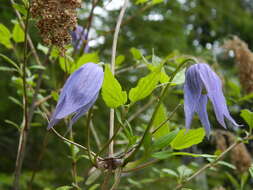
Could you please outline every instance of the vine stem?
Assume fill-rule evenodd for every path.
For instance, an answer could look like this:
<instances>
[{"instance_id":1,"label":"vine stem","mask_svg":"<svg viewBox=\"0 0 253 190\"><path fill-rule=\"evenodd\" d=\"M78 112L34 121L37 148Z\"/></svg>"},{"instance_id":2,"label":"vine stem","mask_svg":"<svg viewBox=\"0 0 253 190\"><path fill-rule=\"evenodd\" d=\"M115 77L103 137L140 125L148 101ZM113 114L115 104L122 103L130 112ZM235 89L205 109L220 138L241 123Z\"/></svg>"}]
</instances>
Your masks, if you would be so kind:
<instances>
[{"instance_id":1,"label":"vine stem","mask_svg":"<svg viewBox=\"0 0 253 190\"><path fill-rule=\"evenodd\" d=\"M135 155L139 150L144 141L144 140L148 134L153 124L155 117L156 113L157 115L158 110L162 103L164 98L165 98L167 91L171 85L172 82L175 76L180 70L181 68L185 66L186 63L191 62L195 62L195 60L191 58L187 58L189 59L185 59L176 69L172 74L168 83L162 91L158 102L153 113L145 131L140 141L137 145L135 149L133 151L129 156L129 157L125 159L124 164L125 165L133 159Z\"/></svg>"},{"instance_id":2,"label":"vine stem","mask_svg":"<svg viewBox=\"0 0 253 190\"><path fill-rule=\"evenodd\" d=\"M24 124L21 130L20 135L18 149L15 166L14 176L14 180L13 184L14 190L18 190L19 188L19 181L22 167L25 150L26 143L27 139L27 135L29 127L29 119L28 106L27 87L26 75L27 59L27 49L28 39L27 41L28 35L27 36L28 30L28 28L30 12L30 3L29 1L29 6L27 10L27 14L25 22L24 33L25 33L24 48L23 56L24 56L23 60L22 71L23 94L23 99L24 109L23 114L24 112Z\"/></svg>"},{"instance_id":3,"label":"vine stem","mask_svg":"<svg viewBox=\"0 0 253 190\"><path fill-rule=\"evenodd\" d=\"M114 76L115 73L115 62L116 56L117 44L120 28L125 12L126 9L128 4L128 0L125 0L122 8L118 17L117 23L115 29L115 33L114 33L112 49L111 66L111 71ZM114 132L114 119L115 111L114 109L110 109L110 117L109 134L109 138L110 140L113 136ZM109 145L109 157L112 157L114 153L114 141L112 141Z\"/></svg>"}]
</instances>

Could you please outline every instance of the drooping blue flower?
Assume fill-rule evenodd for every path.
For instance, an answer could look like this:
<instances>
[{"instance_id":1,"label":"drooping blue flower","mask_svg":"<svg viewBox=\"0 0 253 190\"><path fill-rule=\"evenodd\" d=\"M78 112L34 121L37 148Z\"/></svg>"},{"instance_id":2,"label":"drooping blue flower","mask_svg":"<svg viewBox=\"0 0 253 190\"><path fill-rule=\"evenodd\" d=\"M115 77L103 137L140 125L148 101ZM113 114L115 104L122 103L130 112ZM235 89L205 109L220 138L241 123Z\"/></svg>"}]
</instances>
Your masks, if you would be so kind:
<instances>
[{"instance_id":1,"label":"drooping blue flower","mask_svg":"<svg viewBox=\"0 0 253 190\"><path fill-rule=\"evenodd\" d=\"M227 107L225 98L222 91L222 84L220 79L217 75L207 64L203 63L199 63L191 66L187 69L186 73L186 77L184 87L184 107L186 122L186 128L189 129L195 112L198 114L202 124L205 128L208 137L210 133L210 123L208 118L207 109L207 103L209 98L213 106L216 117L219 123L226 129L225 119L231 122L232 125L237 127L239 126L234 120L231 116L229 112Z\"/></svg>"},{"instance_id":2,"label":"drooping blue flower","mask_svg":"<svg viewBox=\"0 0 253 190\"><path fill-rule=\"evenodd\" d=\"M103 82L104 74L103 69L99 65L92 63L87 63L74 72L67 80L62 89L56 108L48 125L48 130L52 127L58 122L65 117L71 114L74 114L70 122L69 127L70 127L83 115L84 115L95 102L98 96L101 87Z\"/></svg>"},{"instance_id":3,"label":"drooping blue flower","mask_svg":"<svg viewBox=\"0 0 253 190\"><path fill-rule=\"evenodd\" d=\"M84 53L88 53L89 49L89 46L87 41L88 39L88 35L86 30L85 32L85 30L82 26L78 25L73 32L72 30L71 33L72 39L72 43L74 47L74 48L80 50L84 44L85 42Z\"/></svg>"}]
</instances>

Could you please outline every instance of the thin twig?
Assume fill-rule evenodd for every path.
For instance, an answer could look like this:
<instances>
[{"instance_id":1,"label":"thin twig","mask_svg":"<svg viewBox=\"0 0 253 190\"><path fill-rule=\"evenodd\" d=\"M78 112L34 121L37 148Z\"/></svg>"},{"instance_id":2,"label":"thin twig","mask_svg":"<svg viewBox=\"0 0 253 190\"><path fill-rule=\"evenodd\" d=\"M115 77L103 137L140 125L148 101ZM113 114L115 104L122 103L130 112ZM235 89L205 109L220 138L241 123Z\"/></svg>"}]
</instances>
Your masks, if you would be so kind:
<instances>
[{"instance_id":1,"label":"thin twig","mask_svg":"<svg viewBox=\"0 0 253 190\"><path fill-rule=\"evenodd\" d=\"M65 141L78 147L79 148L83 149L86 153L88 150L87 148L79 144L68 139L64 137L60 134L52 127L50 130L52 130L58 137L64 141ZM94 157L96 154L95 153L91 151L91 153ZM99 159L102 159L100 156Z\"/></svg>"},{"instance_id":2,"label":"thin twig","mask_svg":"<svg viewBox=\"0 0 253 190\"><path fill-rule=\"evenodd\" d=\"M91 120L90 127L91 131L94 138L97 146L99 150L101 147L101 142L99 138L93 123Z\"/></svg>"},{"instance_id":3,"label":"thin twig","mask_svg":"<svg viewBox=\"0 0 253 190\"><path fill-rule=\"evenodd\" d=\"M156 133L160 128L170 120L171 120L171 119L176 112L177 110L181 105L180 103L179 103L170 114L167 119L160 123L157 128L154 129L154 131L152 131L152 134Z\"/></svg>"},{"instance_id":4,"label":"thin twig","mask_svg":"<svg viewBox=\"0 0 253 190\"><path fill-rule=\"evenodd\" d=\"M148 103L143 106L134 113L128 118L128 122L131 122L133 120L146 110L146 109L152 105L153 105L156 100L156 98L151 98Z\"/></svg>"},{"instance_id":5,"label":"thin twig","mask_svg":"<svg viewBox=\"0 0 253 190\"><path fill-rule=\"evenodd\" d=\"M14 190L18 190L19 188L19 183L20 175L22 167L25 148L27 137L27 133L29 126L28 104L27 89L26 73L27 61L27 37L29 20L30 12L30 2L27 11L27 16L25 22L25 27L24 34L25 32L24 51L24 61L22 67L22 76L23 90L23 94L24 114L24 125L22 129L21 128L19 143L17 155L15 168L14 175L14 183L13 181Z\"/></svg>"},{"instance_id":6,"label":"thin twig","mask_svg":"<svg viewBox=\"0 0 253 190\"><path fill-rule=\"evenodd\" d=\"M90 109L88 113L87 120L87 125L86 123L87 127L87 149L89 158L92 164L94 165L94 162L91 154L90 143L90 125L92 114L92 109Z\"/></svg>"},{"instance_id":7,"label":"thin twig","mask_svg":"<svg viewBox=\"0 0 253 190\"><path fill-rule=\"evenodd\" d=\"M125 12L126 9L128 4L128 0L125 0L122 8L119 15L115 29L114 37L113 39L112 52L111 65L111 69L113 76L115 73L115 62L116 56L117 42L120 28ZM111 138L113 136L114 132L114 109L110 109L110 123L109 134L109 138ZM113 150L114 145L113 141L112 141L109 146L109 157L112 157L113 155L114 150Z\"/></svg>"}]
</instances>

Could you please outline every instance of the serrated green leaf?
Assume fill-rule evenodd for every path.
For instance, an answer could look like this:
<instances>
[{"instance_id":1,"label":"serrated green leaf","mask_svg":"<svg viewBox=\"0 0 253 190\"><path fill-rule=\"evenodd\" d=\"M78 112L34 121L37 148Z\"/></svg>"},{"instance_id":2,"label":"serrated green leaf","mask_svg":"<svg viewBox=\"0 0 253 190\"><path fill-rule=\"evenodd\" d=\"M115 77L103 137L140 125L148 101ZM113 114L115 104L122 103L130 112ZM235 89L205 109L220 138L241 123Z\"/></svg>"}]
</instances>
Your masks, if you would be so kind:
<instances>
[{"instance_id":1,"label":"serrated green leaf","mask_svg":"<svg viewBox=\"0 0 253 190\"><path fill-rule=\"evenodd\" d=\"M178 130L173 130L175 131L170 132L154 141L154 144L152 146L154 151L159 150L163 148L164 148L169 145L176 136L178 132Z\"/></svg>"},{"instance_id":2,"label":"serrated green leaf","mask_svg":"<svg viewBox=\"0 0 253 190\"><path fill-rule=\"evenodd\" d=\"M133 47L133 48L130 49L130 51L132 54L134 58L134 59L138 60L142 58L142 52L141 54L140 50L137 49Z\"/></svg>"},{"instance_id":3,"label":"serrated green leaf","mask_svg":"<svg viewBox=\"0 0 253 190\"><path fill-rule=\"evenodd\" d=\"M124 55L120 55L116 57L116 62L115 60L116 65L120 65L124 62L125 58L125 56Z\"/></svg>"},{"instance_id":4,"label":"serrated green leaf","mask_svg":"<svg viewBox=\"0 0 253 190\"><path fill-rule=\"evenodd\" d=\"M122 91L122 88L120 84L117 80L112 74L111 69L110 71L109 65L106 65L105 68L104 79L102 87L102 95L103 99L108 107L115 108L120 106L126 103L127 101L127 93L124 91Z\"/></svg>"},{"instance_id":5,"label":"serrated green leaf","mask_svg":"<svg viewBox=\"0 0 253 190\"><path fill-rule=\"evenodd\" d=\"M10 40L11 38L11 33L8 28L4 26L4 25L0 23L0 44L2 44L7 48L12 48L12 44Z\"/></svg>"},{"instance_id":6,"label":"serrated green leaf","mask_svg":"<svg viewBox=\"0 0 253 190\"><path fill-rule=\"evenodd\" d=\"M250 128L253 128L253 112L250 111L246 109L242 110L240 115L246 122L248 124Z\"/></svg>"},{"instance_id":7,"label":"serrated green leaf","mask_svg":"<svg viewBox=\"0 0 253 190\"><path fill-rule=\"evenodd\" d=\"M25 35L23 30L18 23L16 23L13 29L12 35L13 39L16 43L24 42L25 38Z\"/></svg>"},{"instance_id":8,"label":"serrated green leaf","mask_svg":"<svg viewBox=\"0 0 253 190\"><path fill-rule=\"evenodd\" d=\"M166 120L167 118L167 111L164 105L162 103L159 107L157 112L155 116L154 115L154 119L153 126L156 126L152 129L157 129L155 128L159 126L160 128L155 132L153 136L154 136L155 139L157 139L163 136L168 134L169 132L169 127L168 122L167 122L160 127L160 124Z\"/></svg>"},{"instance_id":9,"label":"serrated green leaf","mask_svg":"<svg viewBox=\"0 0 253 190\"><path fill-rule=\"evenodd\" d=\"M72 66L71 70L71 74L73 72L80 67L85 64L89 62L96 63L100 62L99 61L98 52L94 52L92 53L86 53L81 56L76 63Z\"/></svg>"},{"instance_id":10,"label":"serrated green leaf","mask_svg":"<svg viewBox=\"0 0 253 190\"><path fill-rule=\"evenodd\" d=\"M174 139L171 143L171 147L174 149L178 150L190 147L195 144L198 144L203 141L205 134L205 132L203 128L200 128L196 129L191 129L187 131L184 129L180 130L176 137Z\"/></svg>"},{"instance_id":11,"label":"serrated green leaf","mask_svg":"<svg viewBox=\"0 0 253 190\"><path fill-rule=\"evenodd\" d=\"M129 93L129 98L131 101L133 103L142 99L143 99L151 94L156 87L156 86L160 79L160 68L157 69L146 76L140 79L138 82L137 86L131 89Z\"/></svg>"}]
</instances>

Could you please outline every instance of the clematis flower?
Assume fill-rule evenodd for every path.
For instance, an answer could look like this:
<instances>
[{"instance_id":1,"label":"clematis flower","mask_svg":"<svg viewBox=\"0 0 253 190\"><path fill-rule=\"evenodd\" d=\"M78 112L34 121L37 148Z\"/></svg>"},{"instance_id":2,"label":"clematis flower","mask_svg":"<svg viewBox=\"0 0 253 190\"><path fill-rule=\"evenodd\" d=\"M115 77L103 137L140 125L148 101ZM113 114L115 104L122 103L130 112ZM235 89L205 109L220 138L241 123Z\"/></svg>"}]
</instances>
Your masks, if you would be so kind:
<instances>
[{"instance_id":1,"label":"clematis flower","mask_svg":"<svg viewBox=\"0 0 253 190\"><path fill-rule=\"evenodd\" d=\"M75 29L74 31L71 31L72 41L72 43L74 47L75 48L79 50L81 49L84 42L88 40L88 36L86 31L85 30L82 26L78 25ZM84 53L88 53L89 49L88 42L84 48Z\"/></svg>"},{"instance_id":2,"label":"clematis flower","mask_svg":"<svg viewBox=\"0 0 253 190\"><path fill-rule=\"evenodd\" d=\"M48 125L48 129L52 128L56 124L62 119L70 114L74 114L69 124L69 128L83 115L84 115L95 102L98 96L101 87L103 82L104 75L103 70L99 65L92 63L87 63L74 72L67 80L62 89L56 108Z\"/></svg>"},{"instance_id":3,"label":"clematis flower","mask_svg":"<svg viewBox=\"0 0 253 190\"><path fill-rule=\"evenodd\" d=\"M184 108L186 120L186 128L189 129L192 121L193 116L195 112L198 114L202 124L205 128L208 137L210 133L210 123L208 118L207 109L207 103L209 98L213 106L216 117L219 123L226 129L225 119L231 122L232 125L237 127L239 126L230 115L227 107L225 98L222 91L222 84L220 79L217 75L207 64L204 63L195 64L190 66L186 72L186 77L184 87Z\"/></svg>"}]
</instances>

